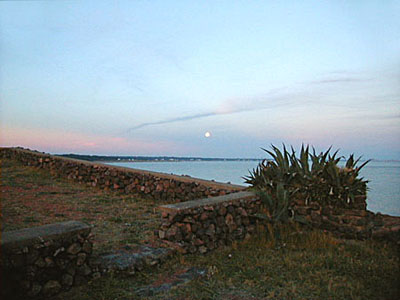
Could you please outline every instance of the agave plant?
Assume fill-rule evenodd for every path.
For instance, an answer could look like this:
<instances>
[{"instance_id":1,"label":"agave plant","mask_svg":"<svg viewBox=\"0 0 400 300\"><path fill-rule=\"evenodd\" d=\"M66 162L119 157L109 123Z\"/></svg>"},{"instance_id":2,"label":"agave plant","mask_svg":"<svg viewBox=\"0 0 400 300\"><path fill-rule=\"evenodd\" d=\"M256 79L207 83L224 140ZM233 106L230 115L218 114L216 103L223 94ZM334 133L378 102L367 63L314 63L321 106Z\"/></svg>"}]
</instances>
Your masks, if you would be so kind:
<instances>
[{"instance_id":1,"label":"agave plant","mask_svg":"<svg viewBox=\"0 0 400 300\"><path fill-rule=\"evenodd\" d=\"M310 201L325 205L331 205L343 207L353 207L356 195L365 195L367 188L367 181L359 177L359 171L370 161L368 160L357 167L361 157L355 160L353 153L346 161L345 167L342 168L337 165L343 157L338 156L338 150L331 154L331 146L327 151L317 154L313 147L311 153L308 145L306 146L302 145L298 158L295 151L292 147L290 153L283 144L283 152L273 145L271 150L262 149L272 157L272 160L264 160L251 172L249 176L244 177L245 181L262 194L265 199L264 204L270 209L274 211L270 212L275 221L284 215L280 213L283 207L290 207L291 203L294 199L304 199L307 205ZM271 201L280 201L285 202L288 201L288 205L270 205ZM286 191L286 194L281 191Z\"/></svg>"},{"instance_id":2,"label":"agave plant","mask_svg":"<svg viewBox=\"0 0 400 300\"><path fill-rule=\"evenodd\" d=\"M270 193L265 190L261 189L256 190L257 194L261 199L265 209L265 215L258 215L259 218L265 220L269 235L272 240L280 239L280 230L278 225L283 223L287 223L289 217L288 212L290 200L290 193L284 186L282 182L277 184L276 190L274 195Z\"/></svg>"}]
</instances>

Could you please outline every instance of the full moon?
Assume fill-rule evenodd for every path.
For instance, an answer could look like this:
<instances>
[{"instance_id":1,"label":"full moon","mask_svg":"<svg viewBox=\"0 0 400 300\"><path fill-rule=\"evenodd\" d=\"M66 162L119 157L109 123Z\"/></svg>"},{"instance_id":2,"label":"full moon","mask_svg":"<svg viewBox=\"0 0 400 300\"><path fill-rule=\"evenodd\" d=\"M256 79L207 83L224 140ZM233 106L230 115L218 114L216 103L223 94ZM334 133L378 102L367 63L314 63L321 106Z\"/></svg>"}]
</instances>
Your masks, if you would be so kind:
<instances>
[{"instance_id":1,"label":"full moon","mask_svg":"<svg viewBox=\"0 0 400 300\"><path fill-rule=\"evenodd\" d=\"M206 131L204 135L207 139L208 138L212 135L211 134L208 130L207 133Z\"/></svg>"}]
</instances>

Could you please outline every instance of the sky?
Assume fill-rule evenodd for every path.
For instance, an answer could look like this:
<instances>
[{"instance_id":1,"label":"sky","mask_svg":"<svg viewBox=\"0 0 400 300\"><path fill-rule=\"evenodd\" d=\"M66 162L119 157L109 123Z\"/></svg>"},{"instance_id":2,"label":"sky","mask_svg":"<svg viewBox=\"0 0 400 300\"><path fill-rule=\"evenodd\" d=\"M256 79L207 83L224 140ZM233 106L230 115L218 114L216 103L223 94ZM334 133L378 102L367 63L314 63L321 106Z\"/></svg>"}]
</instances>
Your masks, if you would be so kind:
<instances>
[{"instance_id":1,"label":"sky","mask_svg":"<svg viewBox=\"0 0 400 300\"><path fill-rule=\"evenodd\" d=\"M264 157L265 153L260 149L284 143L299 148L303 142L323 151L331 145L345 155L352 153L368 158L385 159L400 159L400 1L336 1L35 1L0 1L0 146L19 146L52 153L71 153L113 155L166 155L216 157Z\"/></svg>"}]
</instances>

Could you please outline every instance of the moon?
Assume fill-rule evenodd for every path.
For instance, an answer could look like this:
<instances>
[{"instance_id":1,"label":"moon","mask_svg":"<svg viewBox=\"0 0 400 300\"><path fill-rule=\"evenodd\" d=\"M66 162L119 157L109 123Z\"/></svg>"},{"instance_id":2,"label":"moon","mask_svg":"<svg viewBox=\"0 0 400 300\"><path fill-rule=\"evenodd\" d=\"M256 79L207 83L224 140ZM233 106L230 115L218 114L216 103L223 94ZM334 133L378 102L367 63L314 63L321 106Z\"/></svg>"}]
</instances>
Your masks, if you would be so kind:
<instances>
[{"instance_id":1,"label":"moon","mask_svg":"<svg viewBox=\"0 0 400 300\"><path fill-rule=\"evenodd\" d=\"M204 136L207 138L211 137L211 133L208 131L206 132L205 132Z\"/></svg>"}]
</instances>

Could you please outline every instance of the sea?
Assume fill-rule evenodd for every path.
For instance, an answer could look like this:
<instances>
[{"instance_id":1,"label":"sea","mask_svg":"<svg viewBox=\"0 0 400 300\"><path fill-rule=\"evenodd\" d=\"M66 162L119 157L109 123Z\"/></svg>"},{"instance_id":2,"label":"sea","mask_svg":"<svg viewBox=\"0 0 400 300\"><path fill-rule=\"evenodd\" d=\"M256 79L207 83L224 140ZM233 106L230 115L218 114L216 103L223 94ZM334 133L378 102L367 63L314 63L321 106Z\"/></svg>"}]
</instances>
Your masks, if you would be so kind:
<instances>
[{"instance_id":1,"label":"sea","mask_svg":"<svg viewBox=\"0 0 400 300\"><path fill-rule=\"evenodd\" d=\"M241 185L245 185L243 177L249 175L250 171L257 167L259 161L251 160L239 160L237 161L163 161L141 162L113 162L107 164L125 167L179 175L186 175L197 178ZM378 212L395 216L400 216L400 161L371 161L361 170L360 174L364 179L368 180L367 205L367 209L374 212Z\"/></svg>"}]
</instances>

